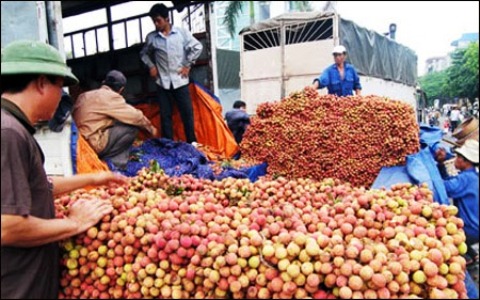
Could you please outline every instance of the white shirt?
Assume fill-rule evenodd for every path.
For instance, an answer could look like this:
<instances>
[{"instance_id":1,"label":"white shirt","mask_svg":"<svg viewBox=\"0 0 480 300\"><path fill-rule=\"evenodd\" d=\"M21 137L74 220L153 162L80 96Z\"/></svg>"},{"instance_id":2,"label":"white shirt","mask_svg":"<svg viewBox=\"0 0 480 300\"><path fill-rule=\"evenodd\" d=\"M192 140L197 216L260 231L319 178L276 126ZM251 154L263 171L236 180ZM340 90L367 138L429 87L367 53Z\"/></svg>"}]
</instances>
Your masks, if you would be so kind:
<instances>
[{"instance_id":1,"label":"white shirt","mask_svg":"<svg viewBox=\"0 0 480 300\"><path fill-rule=\"evenodd\" d=\"M140 54L142 61L150 68L156 66L158 71L158 76L156 83L166 89L170 89L171 85L175 89L189 84L189 78L184 78L179 75L179 70L183 67L191 67L202 52L203 46L198 40L194 38L192 34L186 30L172 25L170 34L167 37L160 32L154 31L147 35L145 44Z\"/></svg>"},{"instance_id":2,"label":"white shirt","mask_svg":"<svg viewBox=\"0 0 480 300\"><path fill-rule=\"evenodd\" d=\"M455 109L451 111L450 118L451 121L459 121L460 119L460 111L457 109Z\"/></svg>"}]
</instances>

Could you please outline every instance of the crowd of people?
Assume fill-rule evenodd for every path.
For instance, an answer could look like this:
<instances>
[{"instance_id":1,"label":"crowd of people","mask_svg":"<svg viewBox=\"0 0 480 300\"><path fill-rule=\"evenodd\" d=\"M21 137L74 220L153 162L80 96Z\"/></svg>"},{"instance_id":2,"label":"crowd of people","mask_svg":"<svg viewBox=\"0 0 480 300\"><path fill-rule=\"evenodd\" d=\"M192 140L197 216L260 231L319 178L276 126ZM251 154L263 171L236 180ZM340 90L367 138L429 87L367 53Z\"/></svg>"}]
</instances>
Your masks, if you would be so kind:
<instances>
[{"instance_id":1,"label":"crowd of people","mask_svg":"<svg viewBox=\"0 0 480 300\"><path fill-rule=\"evenodd\" d=\"M428 124L431 126L441 127L447 133L453 133L462 122L466 119L472 116L478 118L478 110L475 110L475 106L468 110L465 106L460 107L457 105L450 105L442 109L428 108L426 110L426 116Z\"/></svg>"}]
</instances>

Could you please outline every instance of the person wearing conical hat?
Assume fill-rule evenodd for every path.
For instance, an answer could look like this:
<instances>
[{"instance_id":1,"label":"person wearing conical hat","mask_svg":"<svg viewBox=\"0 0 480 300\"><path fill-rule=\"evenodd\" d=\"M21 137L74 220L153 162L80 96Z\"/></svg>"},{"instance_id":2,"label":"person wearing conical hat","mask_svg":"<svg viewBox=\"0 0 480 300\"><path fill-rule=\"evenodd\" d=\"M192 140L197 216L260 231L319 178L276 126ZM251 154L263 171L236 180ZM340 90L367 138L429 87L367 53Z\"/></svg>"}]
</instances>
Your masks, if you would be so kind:
<instances>
[{"instance_id":1,"label":"person wearing conical hat","mask_svg":"<svg viewBox=\"0 0 480 300\"><path fill-rule=\"evenodd\" d=\"M60 101L63 87L78 83L77 79L69 69L57 49L43 42L25 40L13 42L2 49L1 62L1 232L1 299L57 299L59 292L59 241L81 233L97 223L102 217L112 211L112 204L103 200L80 200L70 206L68 217L61 219L55 216L54 197L91 184L100 185L111 182L125 183L127 178L108 172L78 175L62 178L48 178L44 168L44 155L33 135L35 131L34 125L52 118Z\"/></svg>"},{"instance_id":2,"label":"person wearing conical hat","mask_svg":"<svg viewBox=\"0 0 480 300\"><path fill-rule=\"evenodd\" d=\"M456 176L450 177L447 176L443 163L445 160L445 150L441 148L436 152L436 159L439 164L447 194L453 201L454 205L458 207L458 215L464 222L464 229L466 237L466 241L468 248L466 256L467 264L478 260L478 254L471 246L479 242L479 183L478 179L479 151L479 142L473 139L468 139L461 147L455 149L456 157L454 162L455 168L461 172Z\"/></svg>"}]
</instances>

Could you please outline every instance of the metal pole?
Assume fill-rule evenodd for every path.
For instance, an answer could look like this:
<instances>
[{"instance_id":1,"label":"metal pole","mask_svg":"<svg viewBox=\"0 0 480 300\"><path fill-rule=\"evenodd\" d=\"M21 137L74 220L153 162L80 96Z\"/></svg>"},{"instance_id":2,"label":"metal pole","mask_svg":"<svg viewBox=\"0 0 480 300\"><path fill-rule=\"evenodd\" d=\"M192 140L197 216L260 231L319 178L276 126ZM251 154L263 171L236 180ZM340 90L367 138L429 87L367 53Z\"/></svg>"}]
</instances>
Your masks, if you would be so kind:
<instances>
[{"instance_id":1,"label":"metal pole","mask_svg":"<svg viewBox=\"0 0 480 300\"><path fill-rule=\"evenodd\" d=\"M216 49L217 43L217 25L216 23L217 19L215 14L214 5L215 5L213 1L210 8L210 3L205 3L205 18L206 24L205 26L207 34L207 43L210 42L211 62L210 66L212 71L211 73L212 78L210 78L210 83L214 86L211 86L213 93L219 96L218 76L217 63L217 47ZM209 9L212 8L212 10Z\"/></svg>"},{"instance_id":2,"label":"metal pole","mask_svg":"<svg viewBox=\"0 0 480 300\"><path fill-rule=\"evenodd\" d=\"M281 23L280 34L280 41L281 61L281 75L280 73L281 79L281 96L282 100L285 97L286 93L286 82L285 84L286 76L286 71L285 64L286 66L285 58L286 32L286 27L284 22Z\"/></svg>"},{"instance_id":3,"label":"metal pole","mask_svg":"<svg viewBox=\"0 0 480 300\"><path fill-rule=\"evenodd\" d=\"M106 6L107 21L108 27L107 25L108 30L109 48L110 48L109 51L112 52L114 51L114 43L112 25L111 6L109 5Z\"/></svg>"},{"instance_id":4,"label":"metal pole","mask_svg":"<svg viewBox=\"0 0 480 300\"><path fill-rule=\"evenodd\" d=\"M334 46L336 46L340 44L339 29L340 17L336 10L333 16L333 36Z\"/></svg>"},{"instance_id":5,"label":"metal pole","mask_svg":"<svg viewBox=\"0 0 480 300\"><path fill-rule=\"evenodd\" d=\"M46 1L46 7L47 27L49 44L53 46L58 49L58 42L57 29L56 24L57 26L57 21L55 17L55 13L52 1Z\"/></svg>"},{"instance_id":6,"label":"metal pole","mask_svg":"<svg viewBox=\"0 0 480 300\"><path fill-rule=\"evenodd\" d=\"M45 1L46 11L47 27L49 44L50 44L59 50L64 59L66 56L64 47L62 18L61 7L61 1ZM73 44L72 47L73 50Z\"/></svg>"}]
</instances>

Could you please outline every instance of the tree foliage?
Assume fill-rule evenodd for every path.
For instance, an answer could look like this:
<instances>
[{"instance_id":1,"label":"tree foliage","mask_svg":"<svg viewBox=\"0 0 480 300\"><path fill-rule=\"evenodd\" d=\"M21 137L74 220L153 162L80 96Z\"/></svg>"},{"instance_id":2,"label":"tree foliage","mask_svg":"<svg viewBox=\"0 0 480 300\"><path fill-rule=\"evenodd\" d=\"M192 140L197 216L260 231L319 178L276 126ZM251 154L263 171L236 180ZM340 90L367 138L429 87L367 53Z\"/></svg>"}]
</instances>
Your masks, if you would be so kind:
<instances>
[{"instance_id":1,"label":"tree foliage","mask_svg":"<svg viewBox=\"0 0 480 300\"><path fill-rule=\"evenodd\" d=\"M444 100L446 96L445 96L443 92L446 84L447 78L446 71L430 73L420 78L420 85L423 91L425 92L427 100L427 106L433 106L434 100L439 99Z\"/></svg>"},{"instance_id":2,"label":"tree foliage","mask_svg":"<svg viewBox=\"0 0 480 300\"><path fill-rule=\"evenodd\" d=\"M475 42L470 44L467 48L461 48L454 51L451 55L451 59L452 63L450 67L443 71L439 72L430 73L420 78L419 81L421 87L425 92L427 96L427 101L428 105L432 105L434 100L438 98L445 101L457 98L467 98L471 100L478 98L479 82L479 43Z\"/></svg>"},{"instance_id":3,"label":"tree foliage","mask_svg":"<svg viewBox=\"0 0 480 300\"><path fill-rule=\"evenodd\" d=\"M223 23L227 25L228 31L232 38L237 34L237 20L240 15L243 11L243 5L248 3L249 7L250 25L252 25L256 22L255 17L255 8L254 1L227 1L229 2L225 12L225 18ZM310 1L292 1L297 11L311 11L312 9L311 4L310 6Z\"/></svg>"}]
</instances>

